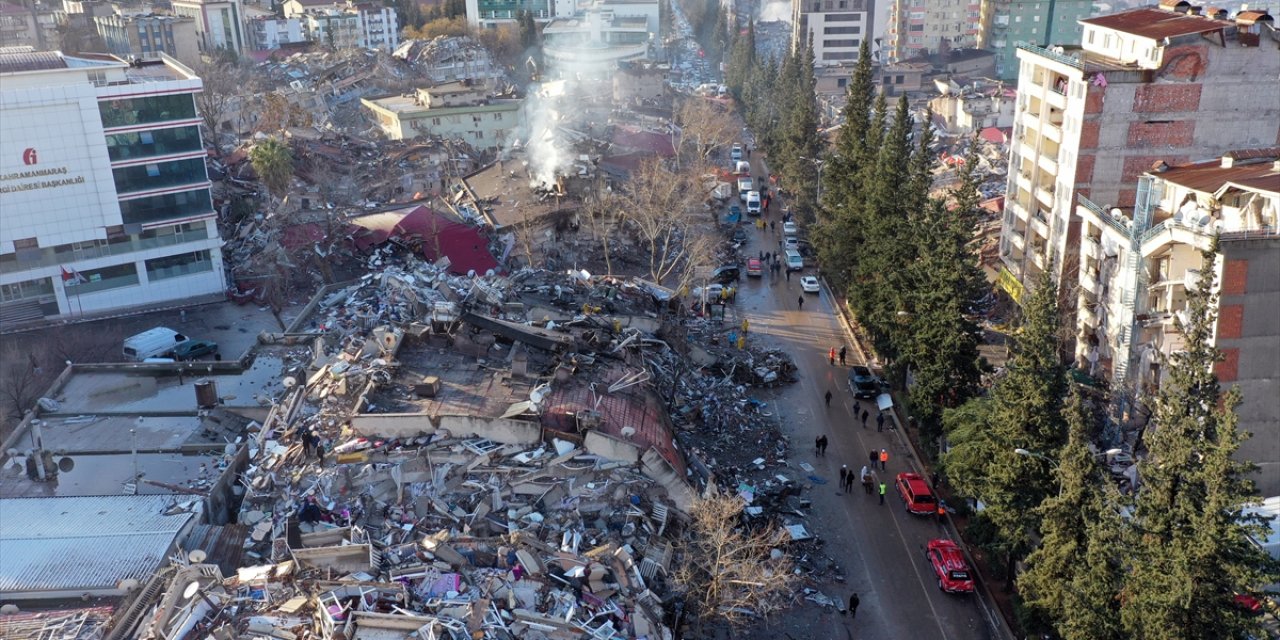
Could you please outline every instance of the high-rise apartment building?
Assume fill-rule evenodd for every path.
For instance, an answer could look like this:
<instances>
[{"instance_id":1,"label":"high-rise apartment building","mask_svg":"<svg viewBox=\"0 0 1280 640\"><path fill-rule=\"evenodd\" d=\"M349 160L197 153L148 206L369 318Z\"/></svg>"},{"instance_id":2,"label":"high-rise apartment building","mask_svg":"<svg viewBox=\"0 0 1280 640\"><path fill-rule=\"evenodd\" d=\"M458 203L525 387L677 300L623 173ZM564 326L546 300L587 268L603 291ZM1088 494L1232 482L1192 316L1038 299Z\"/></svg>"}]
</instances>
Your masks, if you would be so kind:
<instances>
[{"instance_id":1,"label":"high-rise apartment building","mask_svg":"<svg viewBox=\"0 0 1280 640\"><path fill-rule=\"evenodd\" d=\"M1091 0L983 0L981 8L981 27L976 46L996 52L997 75L1002 79L1011 80L1017 76L1018 68L1015 45L1021 42L1044 47L1054 45L1075 47L1080 44L1083 30L1080 21L1090 16L1093 4Z\"/></svg>"},{"instance_id":2,"label":"high-rise apartment building","mask_svg":"<svg viewBox=\"0 0 1280 640\"><path fill-rule=\"evenodd\" d=\"M201 61L195 20L191 18L150 14L142 15L113 14L93 17L98 32L110 53L126 59L139 58L149 60L158 59L161 53L167 54L186 65L194 65Z\"/></svg>"},{"instance_id":3,"label":"high-rise apartment building","mask_svg":"<svg viewBox=\"0 0 1280 640\"><path fill-rule=\"evenodd\" d=\"M1135 204L1138 177L1160 161L1175 165L1236 150L1280 144L1280 57L1277 53L1277 35L1271 17L1261 12L1242 12L1234 17L1193 15L1182 1L1183 12L1147 7L1084 20L1081 48L1019 46L1018 94L1001 237L1001 257L1014 278L1025 284L1034 283L1038 273L1049 268L1074 275L1079 242L1078 196L1085 196L1107 210Z\"/></svg>"},{"instance_id":4,"label":"high-rise apartment building","mask_svg":"<svg viewBox=\"0 0 1280 640\"><path fill-rule=\"evenodd\" d=\"M398 20L395 8L361 2L335 2L331 0L287 0L282 6L285 18L298 20L305 38L317 44L338 48L364 48L380 50L391 54L399 44Z\"/></svg>"},{"instance_id":5,"label":"high-rise apartment building","mask_svg":"<svg viewBox=\"0 0 1280 640\"><path fill-rule=\"evenodd\" d=\"M804 47L811 38L816 66L826 66L851 63L857 59L862 41L875 36L875 12L876 0L792 0L792 48Z\"/></svg>"},{"instance_id":6,"label":"high-rise apartment building","mask_svg":"<svg viewBox=\"0 0 1280 640\"><path fill-rule=\"evenodd\" d=\"M201 80L178 62L162 54L161 60L131 64L111 55L65 56L57 52L0 52L0 258L0 324L87 313L219 293L225 288L222 258L194 95L202 89Z\"/></svg>"},{"instance_id":7,"label":"high-rise apartment building","mask_svg":"<svg viewBox=\"0 0 1280 640\"><path fill-rule=\"evenodd\" d=\"M897 62L948 49L970 48L976 46L981 25L981 0L894 0L889 13L887 32L888 61Z\"/></svg>"}]
</instances>

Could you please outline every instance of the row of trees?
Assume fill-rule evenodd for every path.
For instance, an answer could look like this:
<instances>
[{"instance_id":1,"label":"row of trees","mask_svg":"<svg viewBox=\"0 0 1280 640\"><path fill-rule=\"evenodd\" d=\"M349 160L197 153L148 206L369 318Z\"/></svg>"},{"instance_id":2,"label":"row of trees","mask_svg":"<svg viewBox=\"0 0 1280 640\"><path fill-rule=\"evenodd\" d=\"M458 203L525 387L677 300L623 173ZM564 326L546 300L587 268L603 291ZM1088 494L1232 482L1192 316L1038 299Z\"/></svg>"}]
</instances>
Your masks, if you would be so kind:
<instances>
[{"instance_id":1,"label":"row of trees","mask_svg":"<svg viewBox=\"0 0 1280 640\"><path fill-rule=\"evenodd\" d=\"M843 121L832 152L825 156L824 191L815 237L824 273L835 288L846 293L849 304L878 353L889 365L889 376L899 382L912 378L911 407L927 450L936 452L943 409L957 406L977 392L982 368L978 354L980 331L973 314L988 289L971 247L978 218L979 195L972 154L961 169L959 185L943 196L933 197L934 141L927 114L918 128L904 96L891 111L884 95L875 91L869 46L864 42L849 85Z\"/></svg>"},{"instance_id":2,"label":"row of trees","mask_svg":"<svg viewBox=\"0 0 1280 640\"><path fill-rule=\"evenodd\" d=\"M980 499L986 508L977 515L977 528L990 531L981 545L1001 559L1011 583L1017 561L1025 559L1025 571L1018 580L1020 622L1026 630L1073 640L1119 640L1125 638L1244 638L1258 632L1258 620L1235 606L1234 597L1280 580L1280 565L1249 539L1265 538L1264 524L1242 510L1258 496L1248 476L1255 467L1234 457L1246 434L1237 429L1238 390L1222 392L1212 368L1222 358L1211 342L1217 307L1211 275L1188 294L1187 315L1178 321L1185 348L1166 360L1167 377L1155 399L1153 417L1145 432L1146 455L1138 462L1136 490L1124 495L1116 489L1090 445L1097 406L1068 382L1058 354L1056 286L1045 274L1025 302L1024 319L1008 374L984 397L947 412L943 420L952 449L943 455L943 465L957 490ZM1213 274L1216 254L1206 251L1204 274Z\"/></svg>"}]
</instances>

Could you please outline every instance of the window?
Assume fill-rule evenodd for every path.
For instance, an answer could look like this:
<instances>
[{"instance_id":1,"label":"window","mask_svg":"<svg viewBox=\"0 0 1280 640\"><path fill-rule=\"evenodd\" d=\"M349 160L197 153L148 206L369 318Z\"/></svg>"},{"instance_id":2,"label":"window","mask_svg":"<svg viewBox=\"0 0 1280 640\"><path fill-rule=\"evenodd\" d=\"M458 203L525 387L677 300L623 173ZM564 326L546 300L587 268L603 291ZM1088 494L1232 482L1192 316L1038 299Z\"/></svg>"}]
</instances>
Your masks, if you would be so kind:
<instances>
[{"instance_id":1,"label":"window","mask_svg":"<svg viewBox=\"0 0 1280 640\"><path fill-rule=\"evenodd\" d=\"M175 219L213 212L209 188L152 196L120 201L122 220L125 224L142 224Z\"/></svg>"},{"instance_id":2,"label":"window","mask_svg":"<svg viewBox=\"0 0 1280 640\"><path fill-rule=\"evenodd\" d=\"M476 140L483 140L484 136L484 132L482 131L475 131L474 130L473 135Z\"/></svg>"},{"instance_id":3,"label":"window","mask_svg":"<svg viewBox=\"0 0 1280 640\"><path fill-rule=\"evenodd\" d=\"M80 275L85 281L68 287L67 295L79 294L112 289L135 285L139 283L136 265L132 262L98 269L80 271Z\"/></svg>"},{"instance_id":4,"label":"window","mask_svg":"<svg viewBox=\"0 0 1280 640\"><path fill-rule=\"evenodd\" d=\"M828 14L825 18L825 23L838 22L862 22L862 14L854 13L845 13L843 14Z\"/></svg>"},{"instance_id":5,"label":"window","mask_svg":"<svg viewBox=\"0 0 1280 640\"><path fill-rule=\"evenodd\" d=\"M189 158L189 159L150 164L116 168L112 171L118 194L123 194L208 181L204 158Z\"/></svg>"},{"instance_id":6,"label":"window","mask_svg":"<svg viewBox=\"0 0 1280 640\"><path fill-rule=\"evenodd\" d=\"M838 79L837 80L837 87L840 88L846 88L847 86L848 79L842 78Z\"/></svg>"},{"instance_id":7,"label":"window","mask_svg":"<svg viewBox=\"0 0 1280 640\"><path fill-rule=\"evenodd\" d=\"M104 127L118 127L175 120L190 119L197 117L193 96L187 93L127 99L107 99L99 102L100 113Z\"/></svg>"},{"instance_id":8,"label":"window","mask_svg":"<svg viewBox=\"0 0 1280 640\"><path fill-rule=\"evenodd\" d=\"M494 113L493 116L493 120L495 121L499 121L503 120L503 114L501 113Z\"/></svg>"},{"instance_id":9,"label":"window","mask_svg":"<svg viewBox=\"0 0 1280 640\"><path fill-rule=\"evenodd\" d=\"M205 250L149 260L145 262L146 269L149 280L162 280L197 273L211 271L213 267L210 260L210 254L209 250Z\"/></svg>"},{"instance_id":10,"label":"window","mask_svg":"<svg viewBox=\"0 0 1280 640\"><path fill-rule=\"evenodd\" d=\"M856 47L859 45L859 41L855 39L841 39L837 40L825 40L823 44L827 47L839 48L844 47Z\"/></svg>"},{"instance_id":11,"label":"window","mask_svg":"<svg viewBox=\"0 0 1280 640\"><path fill-rule=\"evenodd\" d=\"M851 35L860 33L861 27L859 26L848 26L844 27L824 27L823 34L826 35Z\"/></svg>"},{"instance_id":12,"label":"window","mask_svg":"<svg viewBox=\"0 0 1280 640\"><path fill-rule=\"evenodd\" d=\"M441 120L439 117L435 117L433 118L432 119L432 124L438 126L441 124Z\"/></svg>"}]
</instances>

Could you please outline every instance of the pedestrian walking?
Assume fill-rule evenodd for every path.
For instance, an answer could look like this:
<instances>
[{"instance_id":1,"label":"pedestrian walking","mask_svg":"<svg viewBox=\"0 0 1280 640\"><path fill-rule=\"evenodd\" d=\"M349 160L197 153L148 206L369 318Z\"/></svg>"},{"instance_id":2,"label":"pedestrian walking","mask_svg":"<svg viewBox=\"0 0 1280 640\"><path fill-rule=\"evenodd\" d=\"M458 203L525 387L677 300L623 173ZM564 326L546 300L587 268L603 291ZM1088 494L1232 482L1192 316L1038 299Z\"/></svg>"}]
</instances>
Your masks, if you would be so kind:
<instances>
[{"instance_id":1,"label":"pedestrian walking","mask_svg":"<svg viewBox=\"0 0 1280 640\"><path fill-rule=\"evenodd\" d=\"M826 406L829 408L833 394L829 389L825 394L825 398Z\"/></svg>"},{"instance_id":2,"label":"pedestrian walking","mask_svg":"<svg viewBox=\"0 0 1280 640\"><path fill-rule=\"evenodd\" d=\"M853 414L855 417L859 415L861 411L860 401L855 397L853 408Z\"/></svg>"},{"instance_id":3,"label":"pedestrian walking","mask_svg":"<svg viewBox=\"0 0 1280 640\"><path fill-rule=\"evenodd\" d=\"M945 525L946 510L942 503L939 501L936 511L936 515L938 523Z\"/></svg>"},{"instance_id":4,"label":"pedestrian walking","mask_svg":"<svg viewBox=\"0 0 1280 640\"><path fill-rule=\"evenodd\" d=\"M839 356L840 365L843 366L846 364L847 346L842 346L840 349L838 354Z\"/></svg>"},{"instance_id":5,"label":"pedestrian walking","mask_svg":"<svg viewBox=\"0 0 1280 640\"><path fill-rule=\"evenodd\" d=\"M790 278L790 269L787 269L785 272L786 281L789 282Z\"/></svg>"},{"instance_id":6,"label":"pedestrian walking","mask_svg":"<svg viewBox=\"0 0 1280 640\"><path fill-rule=\"evenodd\" d=\"M872 473L868 470L867 466L863 466L861 472L860 478L864 488L864 493L867 495L873 495L872 487L873 477Z\"/></svg>"},{"instance_id":7,"label":"pedestrian walking","mask_svg":"<svg viewBox=\"0 0 1280 640\"><path fill-rule=\"evenodd\" d=\"M853 488L854 480L854 475L852 471L850 471L847 476L845 480L845 489L846 493L851 493Z\"/></svg>"},{"instance_id":8,"label":"pedestrian walking","mask_svg":"<svg viewBox=\"0 0 1280 640\"><path fill-rule=\"evenodd\" d=\"M863 429L867 428L867 421L869 416L869 412L864 409L861 414L861 421Z\"/></svg>"},{"instance_id":9,"label":"pedestrian walking","mask_svg":"<svg viewBox=\"0 0 1280 640\"><path fill-rule=\"evenodd\" d=\"M881 449L879 456L879 460L881 467L882 471L886 470L886 467L889 456L887 449Z\"/></svg>"},{"instance_id":10,"label":"pedestrian walking","mask_svg":"<svg viewBox=\"0 0 1280 640\"><path fill-rule=\"evenodd\" d=\"M869 460L871 464L873 470L879 458L879 453L873 449L869 451Z\"/></svg>"},{"instance_id":11,"label":"pedestrian walking","mask_svg":"<svg viewBox=\"0 0 1280 640\"><path fill-rule=\"evenodd\" d=\"M820 456L825 457L825 452L828 446L828 440L825 434L820 436L817 440L818 450Z\"/></svg>"},{"instance_id":12,"label":"pedestrian walking","mask_svg":"<svg viewBox=\"0 0 1280 640\"><path fill-rule=\"evenodd\" d=\"M804 300L804 296L802 294L798 299L798 304L799 310L803 309Z\"/></svg>"},{"instance_id":13,"label":"pedestrian walking","mask_svg":"<svg viewBox=\"0 0 1280 640\"><path fill-rule=\"evenodd\" d=\"M940 478L938 473L935 471L931 473L930 478L931 484L935 491L935 494L940 482Z\"/></svg>"},{"instance_id":14,"label":"pedestrian walking","mask_svg":"<svg viewBox=\"0 0 1280 640\"><path fill-rule=\"evenodd\" d=\"M878 412L876 423L877 421L877 431L882 432L885 421L885 417L883 411Z\"/></svg>"},{"instance_id":15,"label":"pedestrian walking","mask_svg":"<svg viewBox=\"0 0 1280 640\"><path fill-rule=\"evenodd\" d=\"M879 504L884 506L885 502L885 498L887 486L882 480L879 484Z\"/></svg>"},{"instance_id":16,"label":"pedestrian walking","mask_svg":"<svg viewBox=\"0 0 1280 640\"><path fill-rule=\"evenodd\" d=\"M857 593L853 593L849 599L849 614L851 619L856 618L856 612L858 607L860 603L860 599Z\"/></svg>"},{"instance_id":17,"label":"pedestrian walking","mask_svg":"<svg viewBox=\"0 0 1280 640\"><path fill-rule=\"evenodd\" d=\"M842 465L842 466L839 472L840 474L840 478L841 488L845 485L849 472L846 465Z\"/></svg>"},{"instance_id":18,"label":"pedestrian walking","mask_svg":"<svg viewBox=\"0 0 1280 640\"><path fill-rule=\"evenodd\" d=\"M835 365L836 351L834 347L829 349L829 363L832 367Z\"/></svg>"}]
</instances>

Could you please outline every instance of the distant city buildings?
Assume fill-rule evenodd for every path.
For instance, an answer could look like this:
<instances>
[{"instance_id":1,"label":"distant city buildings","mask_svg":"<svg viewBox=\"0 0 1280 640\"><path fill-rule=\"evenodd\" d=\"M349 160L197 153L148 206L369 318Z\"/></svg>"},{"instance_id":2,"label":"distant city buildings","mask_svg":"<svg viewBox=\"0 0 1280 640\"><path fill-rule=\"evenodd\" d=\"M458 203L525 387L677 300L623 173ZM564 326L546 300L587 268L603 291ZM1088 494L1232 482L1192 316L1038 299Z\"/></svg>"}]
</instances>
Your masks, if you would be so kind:
<instances>
[{"instance_id":1,"label":"distant city buildings","mask_svg":"<svg viewBox=\"0 0 1280 640\"><path fill-rule=\"evenodd\" d=\"M246 42L243 25L244 13L241 0L172 0L171 4L173 13L178 16L192 18L195 22L200 52L211 53L225 51L238 54L245 50Z\"/></svg>"},{"instance_id":2,"label":"distant city buildings","mask_svg":"<svg viewBox=\"0 0 1280 640\"><path fill-rule=\"evenodd\" d=\"M815 62L817 66L839 65L857 60L862 41L874 37L876 0L792 0L792 45L797 49L807 46L812 41Z\"/></svg>"},{"instance_id":3,"label":"distant city buildings","mask_svg":"<svg viewBox=\"0 0 1280 640\"><path fill-rule=\"evenodd\" d=\"M196 22L193 18L150 14L146 15L132 15L111 14L92 18L109 53L128 59L139 58L146 60L158 59L162 53L171 56L186 65L195 65L200 61L199 39Z\"/></svg>"},{"instance_id":4,"label":"distant city buildings","mask_svg":"<svg viewBox=\"0 0 1280 640\"><path fill-rule=\"evenodd\" d=\"M1091 16L1094 4L1091 0L984 0L981 7L982 17L977 46L997 53L997 76L1008 81L1017 77L1018 69L1015 44L1023 42L1043 47L1051 45L1079 46L1083 30L1079 21Z\"/></svg>"},{"instance_id":5,"label":"distant city buildings","mask_svg":"<svg viewBox=\"0 0 1280 640\"><path fill-rule=\"evenodd\" d=\"M318 45L336 48L368 48L391 53L399 44L399 29L398 18L394 8L365 2L351 2L341 3L330 0L289 0L282 5L284 18L298 21L300 29L306 39Z\"/></svg>"},{"instance_id":6,"label":"distant city buildings","mask_svg":"<svg viewBox=\"0 0 1280 640\"><path fill-rule=\"evenodd\" d=\"M889 14L887 32L887 59L892 62L905 61L921 55L944 52L950 49L969 48L977 45L981 26L981 9L980 0L893 0Z\"/></svg>"},{"instance_id":7,"label":"distant city buildings","mask_svg":"<svg viewBox=\"0 0 1280 640\"><path fill-rule=\"evenodd\" d=\"M188 69L162 53L159 61L131 63L106 54L74 56L26 50L0 52L0 211L4 211L0 239L0 323L60 317L220 293L225 289L221 250L194 96L202 88L201 80Z\"/></svg>"}]
</instances>

